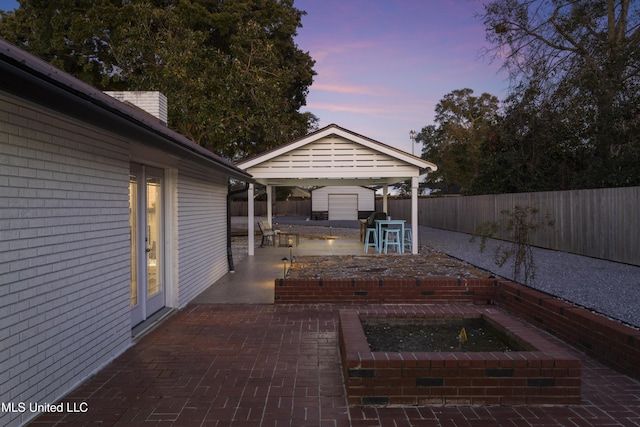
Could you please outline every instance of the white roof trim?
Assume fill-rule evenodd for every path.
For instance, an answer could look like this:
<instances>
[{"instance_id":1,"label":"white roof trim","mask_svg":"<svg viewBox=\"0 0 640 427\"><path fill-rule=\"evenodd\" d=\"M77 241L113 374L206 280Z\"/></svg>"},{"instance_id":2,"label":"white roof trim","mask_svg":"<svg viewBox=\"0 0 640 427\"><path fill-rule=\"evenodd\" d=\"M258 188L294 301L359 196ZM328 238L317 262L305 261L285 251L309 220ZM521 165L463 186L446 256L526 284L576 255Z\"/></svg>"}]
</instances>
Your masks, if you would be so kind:
<instances>
[{"instance_id":1,"label":"white roof trim","mask_svg":"<svg viewBox=\"0 0 640 427\"><path fill-rule=\"evenodd\" d=\"M300 139L284 145L242 162L237 163L237 167L244 170L248 169L309 144L332 135L336 135L397 159L401 161L422 169L430 169L433 171L437 170L437 166L432 163L404 152L354 133L340 127L334 124L332 124L314 133L308 135Z\"/></svg>"}]
</instances>

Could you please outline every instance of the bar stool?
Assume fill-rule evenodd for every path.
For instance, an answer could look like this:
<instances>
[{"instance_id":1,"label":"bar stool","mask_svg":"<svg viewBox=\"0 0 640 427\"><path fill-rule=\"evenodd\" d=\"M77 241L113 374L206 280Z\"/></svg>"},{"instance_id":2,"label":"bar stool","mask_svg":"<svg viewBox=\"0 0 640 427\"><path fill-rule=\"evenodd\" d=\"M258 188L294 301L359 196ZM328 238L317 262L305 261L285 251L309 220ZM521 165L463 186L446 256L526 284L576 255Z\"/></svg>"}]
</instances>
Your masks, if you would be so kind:
<instances>
[{"instance_id":1,"label":"bar stool","mask_svg":"<svg viewBox=\"0 0 640 427\"><path fill-rule=\"evenodd\" d=\"M412 230L409 226L405 226L404 231L404 244L405 248L409 247L409 250L412 250Z\"/></svg>"},{"instance_id":2,"label":"bar stool","mask_svg":"<svg viewBox=\"0 0 640 427\"><path fill-rule=\"evenodd\" d=\"M397 254L402 252L402 248L400 240L401 236L401 230L396 228L388 228L383 231L383 237L384 235L383 241L384 253L387 254L389 246L395 246Z\"/></svg>"},{"instance_id":3,"label":"bar stool","mask_svg":"<svg viewBox=\"0 0 640 427\"><path fill-rule=\"evenodd\" d=\"M374 228L367 228L366 231L364 242L364 249L363 249L365 253L368 253L368 248L373 246L377 253L378 243L378 234L376 229ZM372 237L373 242L370 242L370 241Z\"/></svg>"}]
</instances>

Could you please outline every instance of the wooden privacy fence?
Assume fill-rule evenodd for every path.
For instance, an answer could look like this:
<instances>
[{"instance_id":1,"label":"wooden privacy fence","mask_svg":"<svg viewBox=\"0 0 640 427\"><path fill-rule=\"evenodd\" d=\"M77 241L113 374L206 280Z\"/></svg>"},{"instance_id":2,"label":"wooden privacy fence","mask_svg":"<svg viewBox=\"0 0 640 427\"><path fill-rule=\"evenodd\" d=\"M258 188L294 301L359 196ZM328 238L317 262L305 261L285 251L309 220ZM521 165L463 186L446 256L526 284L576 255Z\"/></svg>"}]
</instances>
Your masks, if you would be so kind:
<instances>
[{"instance_id":1,"label":"wooden privacy fence","mask_svg":"<svg viewBox=\"0 0 640 427\"><path fill-rule=\"evenodd\" d=\"M481 223L489 221L499 221L503 210L512 211L515 206L537 208L542 217L548 213L555 222L554 227L543 227L532 236L531 245L636 265L640 265L640 187L617 188L473 196L420 198L419 203L419 224L432 227L468 233L473 233ZM410 220L411 200L388 200L389 216ZM378 201L376 207L381 210L382 202Z\"/></svg>"},{"instance_id":2,"label":"wooden privacy fence","mask_svg":"<svg viewBox=\"0 0 640 427\"><path fill-rule=\"evenodd\" d=\"M472 234L481 223L489 221L499 221L503 210L513 210L515 206L537 208L542 216L548 213L555 222L554 227L542 227L532 238L531 243L535 246L636 265L640 265L640 187L619 188L472 196L431 197L419 199L419 224L427 226ZM295 201L278 201L273 204L273 215L294 215L311 216L311 205L309 200ZM388 214L395 218L410 220L411 199L388 199ZM232 215L247 216L247 201L232 202ZM266 201L255 201L255 216L266 216ZM382 200L376 200L376 210L382 211Z\"/></svg>"},{"instance_id":3,"label":"wooden privacy fence","mask_svg":"<svg viewBox=\"0 0 640 427\"><path fill-rule=\"evenodd\" d=\"M311 216L311 199L306 200L278 201L273 203L272 207L273 211L273 215ZM248 202L244 201L233 201L231 204L231 216L248 216ZM255 216L266 216L267 212L267 201L255 201Z\"/></svg>"}]
</instances>

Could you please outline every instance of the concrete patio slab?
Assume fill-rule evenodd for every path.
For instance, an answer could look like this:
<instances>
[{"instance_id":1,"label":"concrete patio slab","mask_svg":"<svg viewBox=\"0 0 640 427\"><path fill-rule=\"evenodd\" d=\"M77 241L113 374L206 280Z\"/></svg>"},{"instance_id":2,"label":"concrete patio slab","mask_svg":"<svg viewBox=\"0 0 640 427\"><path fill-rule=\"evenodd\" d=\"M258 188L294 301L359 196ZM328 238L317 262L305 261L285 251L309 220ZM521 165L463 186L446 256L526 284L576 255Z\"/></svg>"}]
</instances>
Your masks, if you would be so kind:
<instances>
[{"instance_id":1,"label":"concrete patio slab","mask_svg":"<svg viewBox=\"0 0 640 427\"><path fill-rule=\"evenodd\" d=\"M363 253L363 244L354 239L309 239L301 237L298 244L294 244L291 248L287 246L272 246L256 247L254 256L244 257L236 266L234 273L228 273L194 299L194 303L245 303L268 304L274 302L274 280L282 277L289 264L290 257L332 255L350 255ZM288 258L284 262L283 258Z\"/></svg>"}]
</instances>

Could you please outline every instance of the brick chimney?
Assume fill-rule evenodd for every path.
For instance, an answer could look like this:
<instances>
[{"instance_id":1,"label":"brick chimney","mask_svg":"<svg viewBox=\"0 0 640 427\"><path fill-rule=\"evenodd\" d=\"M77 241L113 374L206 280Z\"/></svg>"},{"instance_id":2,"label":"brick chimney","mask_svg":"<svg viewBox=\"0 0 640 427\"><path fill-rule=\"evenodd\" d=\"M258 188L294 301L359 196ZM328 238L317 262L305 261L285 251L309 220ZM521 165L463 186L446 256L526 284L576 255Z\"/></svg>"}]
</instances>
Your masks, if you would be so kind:
<instances>
[{"instance_id":1,"label":"brick chimney","mask_svg":"<svg viewBox=\"0 0 640 427\"><path fill-rule=\"evenodd\" d=\"M129 103L141 109L159 119L162 124L167 125L168 113L167 99L165 95L160 92L154 91L107 91L104 93L122 102Z\"/></svg>"}]
</instances>

